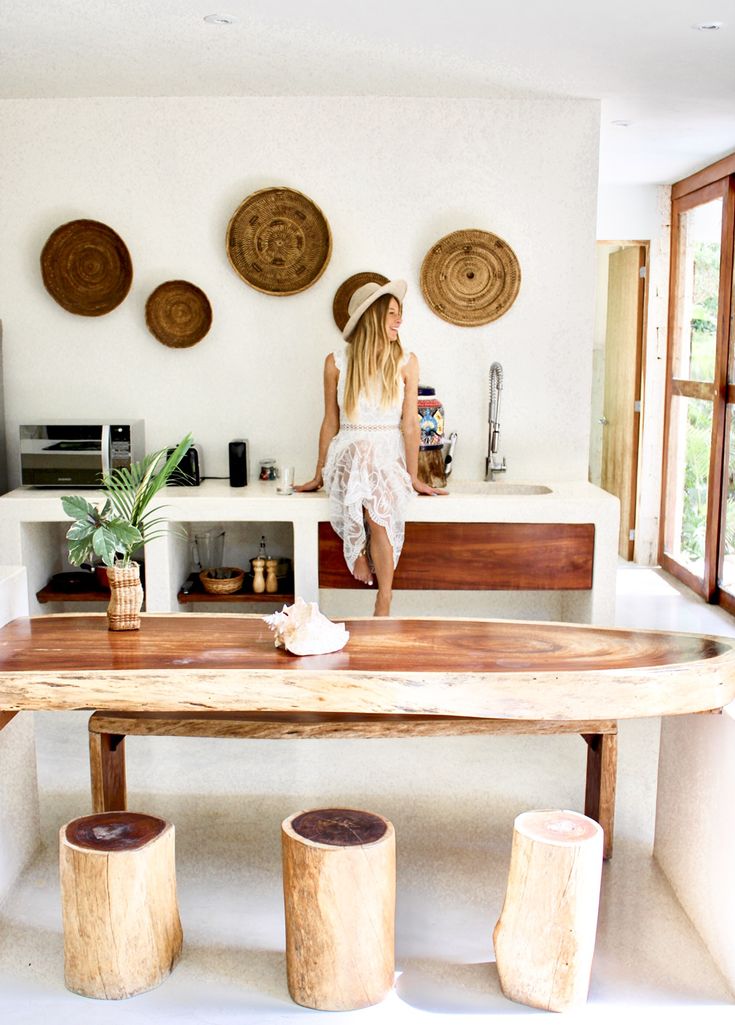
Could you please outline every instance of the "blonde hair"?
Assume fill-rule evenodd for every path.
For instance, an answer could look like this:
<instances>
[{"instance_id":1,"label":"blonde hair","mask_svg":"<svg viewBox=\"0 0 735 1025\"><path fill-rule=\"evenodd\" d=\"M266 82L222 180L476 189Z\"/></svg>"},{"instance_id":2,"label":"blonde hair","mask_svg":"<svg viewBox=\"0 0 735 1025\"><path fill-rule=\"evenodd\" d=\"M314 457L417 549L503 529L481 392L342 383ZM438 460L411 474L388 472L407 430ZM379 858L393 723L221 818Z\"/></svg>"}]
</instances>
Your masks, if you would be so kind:
<instances>
[{"instance_id":1,"label":"blonde hair","mask_svg":"<svg viewBox=\"0 0 735 1025\"><path fill-rule=\"evenodd\" d=\"M357 326L350 336L344 395L344 408L346 416L351 419L357 408L360 394L375 394L379 389L381 407L389 407L398 400L400 387L400 370L403 358L403 350L399 339L393 342L388 338L385 323L391 299L400 303L393 295L384 295L370 305L358 322Z\"/></svg>"}]
</instances>

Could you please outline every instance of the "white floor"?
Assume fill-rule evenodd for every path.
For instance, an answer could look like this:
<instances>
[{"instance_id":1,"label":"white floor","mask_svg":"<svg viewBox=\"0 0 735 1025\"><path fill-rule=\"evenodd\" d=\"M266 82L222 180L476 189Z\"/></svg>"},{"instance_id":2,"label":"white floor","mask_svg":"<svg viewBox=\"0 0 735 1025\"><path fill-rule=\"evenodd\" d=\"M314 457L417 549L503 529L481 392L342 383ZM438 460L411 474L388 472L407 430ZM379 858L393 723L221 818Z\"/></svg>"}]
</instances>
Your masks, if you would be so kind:
<instances>
[{"instance_id":1,"label":"white floor","mask_svg":"<svg viewBox=\"0 0 735 1025\"><path fill-rule=\"evenodd\" d=\"M98 1002L73 995L64 988L57 869L57 830L64 821L89 811L85 713L37 715L37 740L45 849L0 909L0 1025L49 1022L55 1025L149 1025L156 1022L262 1025L291 1021L388 1021L403 1025L440 1020L442 1025L478 1017L502 1020L544 1013L506 1001L498 987L491 936L503 899L514 815L531 807L583 808L585 750L579 737L447 738L388 741L230 741L153 738L127 740L130 807L163 815L176 824L179 898L185 934L185 953L171 977L159 989L122 1002ZM399 838L396 988L381 1006L337 1015L306 1010L290 1002L285 981L279 841L279 822L294 810L331 803L365 807L390 817ZM734 1022L735 1000L651 856L659 724L656 719L622 723L614 858L605 865L597 943L588 1004L570 1015L575 1021L620 1023L621 1016L639 1011L654 1022ZM735 635L735 620L685 593L656 571L620 564L617 625Z\"/></svg>"}]
</instances>

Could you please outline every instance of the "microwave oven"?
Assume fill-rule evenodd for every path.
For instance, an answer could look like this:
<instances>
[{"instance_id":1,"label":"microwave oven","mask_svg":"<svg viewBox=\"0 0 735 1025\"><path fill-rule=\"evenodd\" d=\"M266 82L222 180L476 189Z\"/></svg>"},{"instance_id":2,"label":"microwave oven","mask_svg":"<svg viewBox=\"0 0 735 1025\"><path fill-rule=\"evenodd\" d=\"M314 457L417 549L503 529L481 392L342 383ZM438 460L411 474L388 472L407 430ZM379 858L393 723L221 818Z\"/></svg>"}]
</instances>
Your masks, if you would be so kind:
<instances>
[{"instance_id":1,"label":"microwave oven","mask_svg":"<svg viewBox=\"0 0 735 1025\"><path fill-rule=\"evenodd\" d=\"M115 468L127 467L145 457L144 420L105 422L97 420L55 420L40 424L20 424L20 456L21 484L39 487L99 487L104 474Z\"/></svg>"}]
</instances>

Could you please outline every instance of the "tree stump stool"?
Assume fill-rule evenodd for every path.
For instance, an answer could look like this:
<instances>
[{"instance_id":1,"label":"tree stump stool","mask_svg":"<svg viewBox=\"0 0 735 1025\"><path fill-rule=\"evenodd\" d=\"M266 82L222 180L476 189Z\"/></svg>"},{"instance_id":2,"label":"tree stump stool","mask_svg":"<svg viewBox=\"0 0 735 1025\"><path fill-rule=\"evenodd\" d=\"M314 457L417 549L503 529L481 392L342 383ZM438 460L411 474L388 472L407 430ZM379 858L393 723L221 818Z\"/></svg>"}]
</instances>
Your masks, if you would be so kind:
<instances>
[{"instance_id":1,"label":"tree stump stool","mask_svg":"<svg viewBox=\"0 0 735 1025\"><path fill-rule=\"evenodd\" d=\"M391 822L373 813L350 809L320 809L294 814L282 823L283 878L286 930L286 951L288 990L294 1002L319 1010L351 1010L379 1003L394 985L395 835Z\"/></svg>"},{"instance_id":2,"label":"tree stump stool","mask_svg":"<svg viewBox=\"0 0 735 1025\"><path fill-rule=\"evenodd\" d=\"M509 874L504 904L493 935L498 973L503 994L514 1001L545 1010L562 1011L587 1001L597 922L603 850L603 829L593 820L575 811L527 811L515 819Z\"/></svg>"},{"instance_id":3,"label":"tree stump stool","mask_svg":"<svg viewBox=\"0 0 735 1025\"><path fill-rule=\"evenodd\" d=\"M156 987L167 977L181 953L182 935L176 892L174 826L157 817L130 812L107 812L74 819L60 829L60 864L65 982L68 989L85 996L102 999L122 999Z\"/></svg>"}]
</instances>

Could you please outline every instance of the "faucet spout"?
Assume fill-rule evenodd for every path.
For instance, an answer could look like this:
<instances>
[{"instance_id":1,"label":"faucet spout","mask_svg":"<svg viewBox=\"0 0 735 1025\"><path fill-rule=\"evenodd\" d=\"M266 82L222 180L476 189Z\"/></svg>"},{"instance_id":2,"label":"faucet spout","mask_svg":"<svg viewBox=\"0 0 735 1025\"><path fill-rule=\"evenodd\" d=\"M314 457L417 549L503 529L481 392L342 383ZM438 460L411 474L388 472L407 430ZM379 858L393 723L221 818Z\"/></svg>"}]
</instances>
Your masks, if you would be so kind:
<instances>
[{"instance_id":1,"label":"faucet spout","mask_svg":"<svg viewBox=\"0 0 735 1025\"><path fill-rule=\"evenodd\" d=\"M485 481L493 481L496 473L505 472L506 468L506 460L498 455L500 434L500 424L499 419L501 394L503 387L503 368L499 362L493 362L490 367L489 378L488 440L488 448L485 463Z\"/></svg>"}]
</instances>

